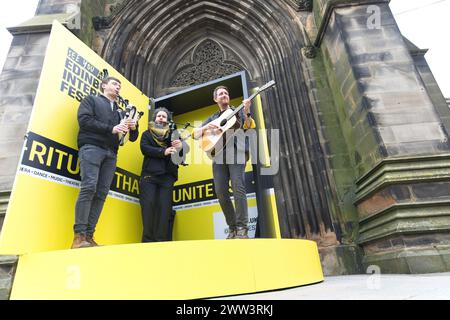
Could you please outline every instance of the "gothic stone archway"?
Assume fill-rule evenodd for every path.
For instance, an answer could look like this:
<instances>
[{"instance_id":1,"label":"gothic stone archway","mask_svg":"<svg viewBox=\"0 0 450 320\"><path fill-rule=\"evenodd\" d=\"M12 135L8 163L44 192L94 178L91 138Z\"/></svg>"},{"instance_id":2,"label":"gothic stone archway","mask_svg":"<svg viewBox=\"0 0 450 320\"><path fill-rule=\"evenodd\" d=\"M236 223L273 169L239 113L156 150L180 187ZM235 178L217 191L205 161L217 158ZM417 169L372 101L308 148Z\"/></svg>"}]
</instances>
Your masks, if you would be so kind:
<instances>
[{"instance_id":1,"label":"gothic stone archway","mask_svg":"<svg viewBox=\"0 0 450 320\"><path fill-rule=\"evenodd\" d=\"M223 0L163 1L133 1L125 4L110 22L108 36L103 47L102 56L149 96L160 96L189 85L197 84L241 70L247 70L251 83L259 85L271 79L276 79L278 87L263 100L268 127L281 130L281 153L280 172L275 178L275 186L279 191L277 197L282 233L284 237L316 239L324 245L337 244L340 237L339 225L331 215L329 204L334 202L330 193L329 179L319 139L318 131L304 79L301 52L305 39L300 22L291 7L283 2L258 0L249 1Z\"/></svg>"}]
</instances>

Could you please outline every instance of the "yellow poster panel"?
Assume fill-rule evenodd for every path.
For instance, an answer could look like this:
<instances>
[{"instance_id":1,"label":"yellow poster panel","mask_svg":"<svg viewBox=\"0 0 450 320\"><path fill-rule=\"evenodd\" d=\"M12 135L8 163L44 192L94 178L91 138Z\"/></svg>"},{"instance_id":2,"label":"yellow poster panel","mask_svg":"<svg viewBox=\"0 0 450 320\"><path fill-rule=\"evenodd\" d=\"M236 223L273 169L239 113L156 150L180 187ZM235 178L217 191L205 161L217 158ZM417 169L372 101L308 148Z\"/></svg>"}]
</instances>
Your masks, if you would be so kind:
<instances>
[{"instance_id":1,"label":"yellow poster panel","mask_svg":"<svg viewBox=\"0 0 450 320\"><path fill-rule=\"evenodd\" d=\"M21 161L19 165L0 239L0 254L21 254L69 248L73 238L74 208L79 189L79 171L77 137L78 129L77 112L81 99L90 94L99 94L100 84L107 71L109 75L118 78L122 82L121 96L118 100L119 107L125 108L127 101L141 111L146 112L149 99L140 91L58 22L54 22L50 38L24 146ZM119 149L117 168L114 180L97 228L96 239L103 244L130 243L141 241L141 218L138 197L138 180L141 170L142 158L138 142L128 142ZM141 128L147 128L141 120Z\"/></svg>"}]
</instances>

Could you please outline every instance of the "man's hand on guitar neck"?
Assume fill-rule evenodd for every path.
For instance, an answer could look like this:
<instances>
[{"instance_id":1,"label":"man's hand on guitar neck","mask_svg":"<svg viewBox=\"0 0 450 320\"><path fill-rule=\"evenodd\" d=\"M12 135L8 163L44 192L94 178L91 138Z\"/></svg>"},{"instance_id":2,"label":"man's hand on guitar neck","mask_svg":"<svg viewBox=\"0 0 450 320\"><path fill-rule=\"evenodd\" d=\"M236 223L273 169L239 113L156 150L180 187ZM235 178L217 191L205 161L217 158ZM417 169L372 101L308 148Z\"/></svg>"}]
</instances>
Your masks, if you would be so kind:
<instances>
[{"instance_id":1,"label":"man's hand on guitar neck","mask_svg":"<svg viewBox=\"0 0 450 320\"><path fill-rule=\"evenodd\" d=\"M248 115L246 114L250 113L251 100L247 99L246 99L242 102L244 107L243 109L244 115Z\"/></svg>"},{"instance_id":2,"label":"man's hand on guitar neck","mask_svg":"<svg viewBox=\"0 0 450 320\"><path fill-rule=\"evenodd\" d=\"M246 129L253 128L252 123L251 116L246 116L251 113L250 112L251 100L249 99L244 99L243 102L244 124L245 124L244 129Z\"/></svg>"}]
</instances>

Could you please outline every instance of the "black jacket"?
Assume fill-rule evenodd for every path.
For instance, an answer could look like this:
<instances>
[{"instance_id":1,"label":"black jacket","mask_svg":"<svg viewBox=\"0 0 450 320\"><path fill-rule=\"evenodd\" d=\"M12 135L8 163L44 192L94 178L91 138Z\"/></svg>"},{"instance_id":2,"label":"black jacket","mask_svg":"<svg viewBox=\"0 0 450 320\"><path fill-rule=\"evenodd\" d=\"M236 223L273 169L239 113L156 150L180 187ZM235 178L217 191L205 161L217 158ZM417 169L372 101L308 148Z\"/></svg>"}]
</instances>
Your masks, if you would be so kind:
<instances>
[{"instance_id":1,"label":"black jacket","mask_svg":"<svg viewBox=\"0 0 450 320\"><path fill-rule=\"evenodd\" d=\"M141 177L158 176L167 174L173 176L177 181L178 177L178 164L173 163L171 156L165 156L164 154L166 149L158 145L153 138L149 130L146 130L141 137L140 145L141 151L144 156ZM184 141L183 144L183 149L184 150L180 151L180 155L188 153L189 148ZM166 142L169 147L170 145L171 137L169 137Z\"/></svg>"},{"instance_id":2,"label":"black jacket","mask_svg":"<svg viewBox=\"0 0 450 320\"><path fill-rule=\"evenodd\" d=\"M103 95L97 96L91 96L84 97L78 109L78 121L79 125L78 142L78 147L81 148L84 144L89 144L111 150L117 153L119 146L119 136L115 134L112 134L113 127L120 123L121 119L119 112L123 111L118 107L117 103L114 103L114 110L111 110L110 100ZM137 127L136 130L129 132L129 141L136 141L139 134Z\"/></svg>"}]
</instances>

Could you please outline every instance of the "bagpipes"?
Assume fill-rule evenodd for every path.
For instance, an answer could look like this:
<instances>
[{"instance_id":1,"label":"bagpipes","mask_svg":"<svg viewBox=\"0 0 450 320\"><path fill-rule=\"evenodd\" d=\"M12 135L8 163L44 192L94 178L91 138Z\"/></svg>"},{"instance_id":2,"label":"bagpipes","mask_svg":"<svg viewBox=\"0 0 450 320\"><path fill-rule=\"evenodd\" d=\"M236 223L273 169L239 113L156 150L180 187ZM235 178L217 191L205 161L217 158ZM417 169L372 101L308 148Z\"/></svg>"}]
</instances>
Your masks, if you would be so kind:
<instances>
[{"instance_id":1,"label":"bagpipes","mask_svg":"<svg viewBox=\"0 0 450 320\"><path fill-rule=\"evenodd\" d=\"M123 122L128 119L135 120L136 120L136 124L137 124L139 120L144 114L144 112L139 111L138 112L136 107L130 104L129 105L129 100L125 99L123 99L119 94L118 99L126 105L125 110L120 109L120 108L117 110L119 114L121 121L122 122ZM128 132L124 133L119 133L119 142L120 146L122 146L128 141L129 137ZM107 69L103 69L101 73L97 76L101 80L108 77L109 73Z\"/></svg>"},{"instance_id":2,"label":"bagpipes","mask_svg":"<svg viewBox=\"0 0 450 320\"><path fill-rule=\"evenodd\" d=\"M168 126L169 124L169 129L170 137L172 138L172 142L174 140L179 140L182 142L188 139L192 136L192 133L188 133L188 135L182 138L182 134L186 131L187 131L188 126L189 127L195 128L188 122L184 123L186 124L175 123L174 121L170 120ZM186 154L187 152L182 154L182 162L178 164L182 166L187 166L189 165L185 163ZM181 129L177 129L177 125L181 125L184 127Z\"/></svg>"},{"instance_id":3,"label":"bagpipes","mask_svg":"<svg viewBox=\"0 0 450 320\"><path fill-rule=\"evenodd\" d=\"M136 107L132 105L128 104L128 100L125 100L126 104L126 106L125 110L118 110L120 118L121 118L121 122L123 122L128 119L135 120L137 125L139 120L144 114L144 112L139 111L138 112ZM120 146L122 146L128 141L129 137L129 136L128 132L124 133L119 133L119 140Z\"/></svg>"}]
</instances>

